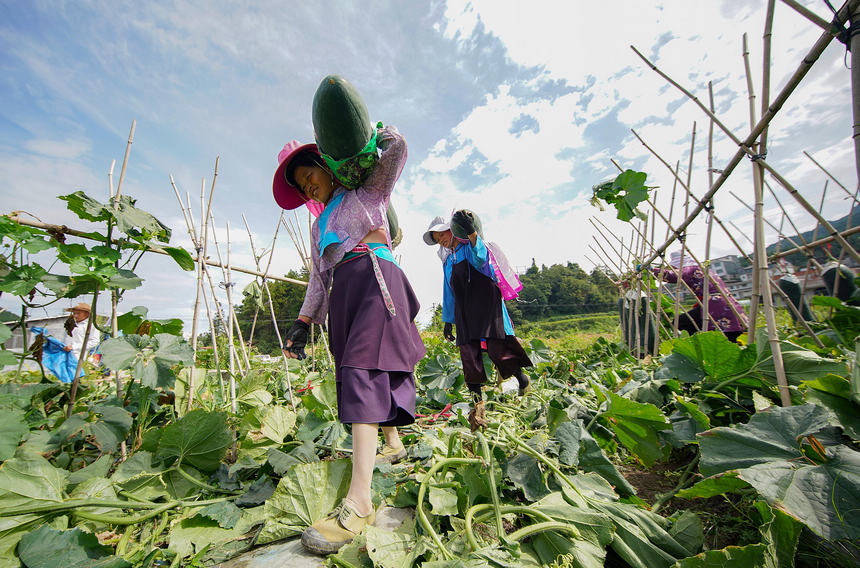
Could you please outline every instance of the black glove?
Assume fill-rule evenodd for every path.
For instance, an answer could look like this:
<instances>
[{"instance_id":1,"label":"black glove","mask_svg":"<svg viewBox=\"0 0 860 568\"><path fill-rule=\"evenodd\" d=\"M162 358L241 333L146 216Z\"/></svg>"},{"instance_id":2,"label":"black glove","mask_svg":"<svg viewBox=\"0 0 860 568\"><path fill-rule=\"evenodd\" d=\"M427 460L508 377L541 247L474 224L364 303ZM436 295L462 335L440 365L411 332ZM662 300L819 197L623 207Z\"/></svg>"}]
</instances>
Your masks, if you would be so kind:
<instances>
[{"instance_id":1,"label":"black glove","mask_svg":"<svg viewBox=\"0 0 860 568\"><path fill-rule=\"evenodd\" d=\"M444 323L443 336L447 341L455 342L456 339L453 333L452 323Z\"/></svg>"},{"instance_id":2,"label":"black glove","mask_svg":"<svg viewBox=\"0 0 860 568\"><path fill-rule=\"evenodd\" d=\"M299 359L304 359L306 356L304 349L307 343L309 324L297 318L294 322L286 335L286 341L291 342L289 346L283 349L293 354Z\"/></svg>"},{"instance_id":3,"label":"black glove","mask_svg":"<svg viewBox=\"0 0 860 568\"><path fill-rule=\"evenodd\" d=\"M459 210L454 213L452 217L451 222L460 226L465 231L466 235L470 235L475 232L475 224L472 212L467 210Z\"/></svg>"}]
</instances>

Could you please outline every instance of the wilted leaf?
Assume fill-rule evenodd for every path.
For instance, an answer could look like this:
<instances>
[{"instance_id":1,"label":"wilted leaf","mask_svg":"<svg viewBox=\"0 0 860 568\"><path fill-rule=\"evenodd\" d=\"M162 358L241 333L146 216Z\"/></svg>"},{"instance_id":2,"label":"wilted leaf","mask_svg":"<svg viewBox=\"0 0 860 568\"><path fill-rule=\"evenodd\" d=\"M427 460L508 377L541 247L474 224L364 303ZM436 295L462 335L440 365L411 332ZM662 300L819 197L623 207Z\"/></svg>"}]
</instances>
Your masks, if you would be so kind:
<instances>
[{"instance_id":1,"label":"wilted leaf","mask_svg":"<svg viewBox=\"0 0 860 568\"><path fill-rule=\"evenodd\" d=\"M156 455L159 459L184 463L206 472L211 472L217 469L226 451L233 442L233 434L226 424L226 412L207 412L203 410L193 410L176 422L165 427L159 441Z\"/></svg>"},{"instance_id":2,"label":"wilted leaf","mask_svg":"<svg viewBox=\"0 0 860 568\"><path fill-rule=\"evenodd\" d=\"M0 462L4 461L13 456L18 445L22 438L30 430L25 420L25 413L21 410L16 409L10 411L0 412Z\"/></svg>"},{"instance_id":3,"label":"wilted leaf","mask_svg":"<svg viewBox=\"0 0 860 568\"><path fill-rule=\"evenodd\" d=\"M43 526L23 536L18 546L18 556L27 568L131 568L130 564L123 559L113 555L111 547L100 545L95 535L84 532L77 528L66 531L59 531Z\"/></svg>"},{"instance_id":4,"label":"wilted leaf","mask_svg":"<svg viewBox=\"0 0 860 568\"><path fill-rule=\"evenodd\" d=\"M257 540L257 544L264 544L299 534L307 527L330 512L347 492L351 476L351 459L310 463L293 466L280 481L275 492L265 505L267 521Z\"/></svg>"}]
</instances>

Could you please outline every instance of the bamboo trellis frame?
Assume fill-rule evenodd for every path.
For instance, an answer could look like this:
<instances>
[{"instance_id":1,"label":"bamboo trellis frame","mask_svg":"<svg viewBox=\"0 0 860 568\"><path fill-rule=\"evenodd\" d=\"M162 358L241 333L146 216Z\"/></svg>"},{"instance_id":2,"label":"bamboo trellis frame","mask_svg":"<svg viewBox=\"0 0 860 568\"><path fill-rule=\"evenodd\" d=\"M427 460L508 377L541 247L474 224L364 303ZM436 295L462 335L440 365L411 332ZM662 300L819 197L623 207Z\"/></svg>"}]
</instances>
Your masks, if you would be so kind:
<instances>
[{"instance_id":1,"label":"bamboo trellis frame","mask_svg":"<svg viewBox=\"0 0 860 568\"><path fill-rule=\"evenodd\" d=\"M677 165L674 171L673 195L668 220L649 199L652 215L659 213L667 226L667 236L661 245L651 242L652 249L640 266L648 266L658 258L663 258L666 250L676 240L682 240L681 255L689 253L683 239L689 226L703 210L707 211L707 231L704 264L693 258L708 276L706 286L713 283L709 275L711 235L714 220L719 225L744 257L749 258L719 218L715 215L713 197L745 155L751 158L755 193L754 223L755 227L754 256L756 284L754 292L763 301L769 341L774 358L781 403L786 406L791 404L776 332L767 255L764 250L764 231L763 202L766 170L817 222L816 231L810 243L806 240L771 187L767 187L802 244L798 245L779 228L768 222L781 237L796 245L794 249L770 255L770 259L780 258L801 250L812 258L810 252L818 245L835 240L841 244L843 251L838 262L847 254L860 264L860 254L847 243L847 237L855 230L838 231L822 216L821 207L815 208L777 171L764 158L767 148L767 127L841 27L847 13L860 15L860 1L853 0L842 7L830 23L819 21L824 30L778 95L770 103L770 56L774 1L768 1L765 23L761 104L761 118L756 117L755 94L750 70L748 44L744 33L742 54L748 91L750 120L750 132L744 140L734 135L715 115L713 103L713 89L709 82L709 109L690 92L672 79L632 46L633 51L653 70L694 102L710 119L708 147L708 190L700 200L691 193L692 147L686 183L679 178ZM715 170L713 166L713 128L716 124L739 148L723 170ZM674 191L679 183L695 203L692 213L686 210L684 220L676 227L672 227L671 216L674 209ZM820 346L819 340L780 287L773 286L774 290L798 316L798 320ZM818 225L828 232L826 239L816 239ZM621 260L618 270L619 278L624 278L624 258L618 255ZM756 319L751 319L749 332L754 341ZM836 180L825 168L804 152L831 179ZM671 171L670 165L652 150L648 148ZM703 306L703 328L709 311ZM856 202L858 197L839 184ZM627 246L627 251L638 258L633 252L636 246ZM860 145L858 145L858 173L860 173ZM612 250L612 243L598 230ZM646 234L640 233L640 240L647 241ZM605 256L610 257L595 238ZM785 1L797 10L795 2ZM759 302L752 303L753 313ZM714 172L721 173L715 181ZM645 256L644 246L639 253ZM663 285L658 282L658 293ZM589 247L600 257L595 248Z\"/></svg>"}]
</instances>

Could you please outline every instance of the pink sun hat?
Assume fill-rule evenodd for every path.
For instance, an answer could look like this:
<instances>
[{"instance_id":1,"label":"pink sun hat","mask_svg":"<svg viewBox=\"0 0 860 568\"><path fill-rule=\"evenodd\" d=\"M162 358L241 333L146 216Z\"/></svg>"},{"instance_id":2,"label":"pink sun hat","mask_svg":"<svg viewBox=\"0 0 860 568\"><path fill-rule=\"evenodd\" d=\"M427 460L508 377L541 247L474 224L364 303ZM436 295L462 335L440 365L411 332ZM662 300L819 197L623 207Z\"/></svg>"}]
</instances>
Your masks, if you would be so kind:
<instances>
[{"instance_id":1,"label":"pink sun hat","mask_svg":"<svg viewBox=\"0 0 860 568\"><path fill-rule=\"evenodd\" d=\"M296 140L287 143L278 155L279 165L276 170L273 179L273 193L276 203L284 209L291 210L296 209L310 200L300 192L299 189L292 184L286 179L285 172L287 167L293 158L302 151L309 150L319 155L317 145L312 143L308 144L302 144Z\"/></svg>"}]
</instances>

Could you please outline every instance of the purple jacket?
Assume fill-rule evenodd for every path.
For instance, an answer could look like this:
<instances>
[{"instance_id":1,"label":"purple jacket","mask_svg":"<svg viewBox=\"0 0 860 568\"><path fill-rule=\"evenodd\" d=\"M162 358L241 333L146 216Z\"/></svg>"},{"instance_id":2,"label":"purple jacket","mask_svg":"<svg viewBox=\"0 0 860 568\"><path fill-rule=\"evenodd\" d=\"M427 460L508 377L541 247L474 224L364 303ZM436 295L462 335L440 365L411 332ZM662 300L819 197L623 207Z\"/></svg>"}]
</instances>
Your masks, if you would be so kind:
<instances>
[{"instance_id":1,"label":"purple jacket","mask_svg":"<svg viewBox=\"0 0 860 568\"><path fill-rule=\"evenodd\" d=\"M310 318L313 323L324 324L328 310L328 295L333 267L372 230L385 227L390 248L391 240L386 213L393 188L406 162L407 148L405 140L394 126L386 126L379 132L377 143L382 152L377 164L362 186L354 190L336 189L329 203L343 193L340 202L327 219L326 232L336 234L338 241L327 246L324 251L319 251L320 233L320 217L313 223L311 231L312 268L304 301L299 313Z\"/></svg>"},{"instance_id":2,"label":"purple jacket","mask_svg":"<svg viewBox=\"0 0 860 568\"><path fill-rule=\"evenodd\" d=\"M748 318L740 305L732 296L720 277L711 272L711 281L708 286L709 297L708 302L708 311L713 320L717 322L721 330L725 332L731 332L746 331L748 324ZM683 266L681 273L681 277L695 293L700 304L703 298L705 275L699 265ZM664 282L677 283L677 276L676 269L663 269L662 275ZM740 320L719 291L714 286L714 282L731 302L738 314L742 315L742 320ZM708 319L708 330L715 330L715 325ZM659 272L658 268L655 273Z\"/></svg>"}]
</instances>

